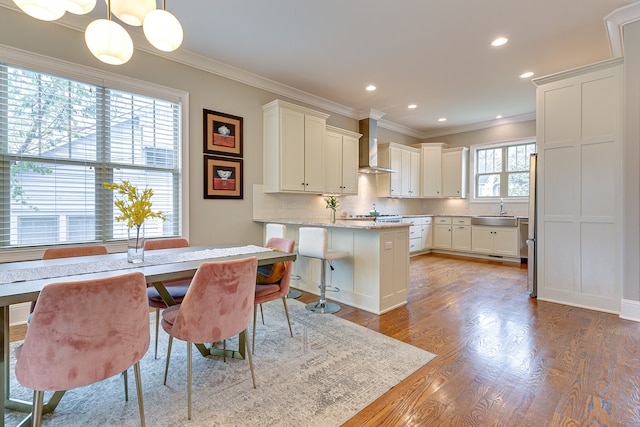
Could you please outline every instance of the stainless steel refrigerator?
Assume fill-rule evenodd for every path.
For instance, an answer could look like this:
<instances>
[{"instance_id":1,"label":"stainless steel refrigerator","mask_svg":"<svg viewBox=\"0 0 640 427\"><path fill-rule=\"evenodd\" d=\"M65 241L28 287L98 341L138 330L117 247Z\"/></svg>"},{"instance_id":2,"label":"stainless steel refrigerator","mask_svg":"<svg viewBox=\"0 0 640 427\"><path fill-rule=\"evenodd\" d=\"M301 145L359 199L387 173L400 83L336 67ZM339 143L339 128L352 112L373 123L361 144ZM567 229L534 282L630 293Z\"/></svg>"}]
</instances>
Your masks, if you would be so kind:
<instances>
[{"instance_id":1,"label":"stainless steel refrigerator","mask_svg":"<svg viewBox=\"0 0 640 427\"><path fill-rule=\"evenodd\" d=\"M537 206L536 202L537 182L537 154L533 153L530 158L529 208L528 221L528 233L527 237L528 255L527 265L528 267L528 289L532 298L537 298L537 259L536 255L537 243Z\"/></svg>"}]
</instances>

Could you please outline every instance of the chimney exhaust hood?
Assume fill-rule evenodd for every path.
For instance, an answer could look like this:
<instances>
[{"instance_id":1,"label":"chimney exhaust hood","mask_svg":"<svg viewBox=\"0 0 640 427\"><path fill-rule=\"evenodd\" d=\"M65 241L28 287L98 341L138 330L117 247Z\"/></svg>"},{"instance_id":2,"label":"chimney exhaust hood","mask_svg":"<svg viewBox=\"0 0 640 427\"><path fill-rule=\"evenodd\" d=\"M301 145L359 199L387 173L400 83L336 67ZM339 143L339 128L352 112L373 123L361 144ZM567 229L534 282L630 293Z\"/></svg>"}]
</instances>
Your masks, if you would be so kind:
<instances>
[{"instance_id":1,"label":"chimney exhaust hood","mask_svg":"<svg viewBox=\"0 0 640 427\"><path fill-rule=\"evenodd\" d=\"M395 173L396 171L391 169L380 167L378 165L377 123L377 120L372 118L367 118L359 121L359 131L362 135L359 141L359 173L366 173L377 174L384 173Z\"/></svg>"}]
</instances>

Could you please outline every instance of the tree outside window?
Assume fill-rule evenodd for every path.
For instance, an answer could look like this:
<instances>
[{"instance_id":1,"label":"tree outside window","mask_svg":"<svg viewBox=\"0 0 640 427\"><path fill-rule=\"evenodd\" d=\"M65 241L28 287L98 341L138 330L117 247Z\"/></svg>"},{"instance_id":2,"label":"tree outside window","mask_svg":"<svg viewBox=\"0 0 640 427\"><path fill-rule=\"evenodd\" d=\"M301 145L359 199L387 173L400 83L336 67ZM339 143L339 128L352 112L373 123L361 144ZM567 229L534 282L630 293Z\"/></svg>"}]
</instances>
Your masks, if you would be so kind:
<instances>
[{"instance_id":1,"label":"tree outside window","mask_svg":"<svg viewBox=\"0 0 640 427\"><path fill-rule=\"evenodd\" d=\"M475 148L475 197L479 199L486 198L509 198L528 197L529 191L529 167L530 155L535 152L535 142L528 142L524 143L514 143L495 145L485 148Z\"/></svg>"}]
</instances>

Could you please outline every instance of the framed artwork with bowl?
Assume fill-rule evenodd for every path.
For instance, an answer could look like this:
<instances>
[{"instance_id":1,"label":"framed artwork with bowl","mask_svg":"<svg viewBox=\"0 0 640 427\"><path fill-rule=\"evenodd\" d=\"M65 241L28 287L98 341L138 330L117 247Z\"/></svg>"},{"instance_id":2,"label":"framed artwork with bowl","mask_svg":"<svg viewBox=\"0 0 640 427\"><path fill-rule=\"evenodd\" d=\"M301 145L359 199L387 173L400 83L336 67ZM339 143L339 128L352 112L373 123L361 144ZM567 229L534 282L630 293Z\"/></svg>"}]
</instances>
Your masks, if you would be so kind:
<instances>
[{"instance_id":1,"label":"framed artwork with bowl","mask_svg":"<svg viewBox=\"0 0 640 427\"><path fill-rule=\"evenodd\" d=\"M204 199L243 199L243 160L216 156L204 156Z\"/></svg>"},{"instance_id":2,"label":"framed artwork with bowl","mask_svg":"<svg viewBox=\"0 0 640 427\"><path fill-rule=\"evenodd\" d=\"M203 109L204 137L204 152L210 154L238 157L242 157L243 122L243 118L219 112Z\"/></svg>"}]
</instances>

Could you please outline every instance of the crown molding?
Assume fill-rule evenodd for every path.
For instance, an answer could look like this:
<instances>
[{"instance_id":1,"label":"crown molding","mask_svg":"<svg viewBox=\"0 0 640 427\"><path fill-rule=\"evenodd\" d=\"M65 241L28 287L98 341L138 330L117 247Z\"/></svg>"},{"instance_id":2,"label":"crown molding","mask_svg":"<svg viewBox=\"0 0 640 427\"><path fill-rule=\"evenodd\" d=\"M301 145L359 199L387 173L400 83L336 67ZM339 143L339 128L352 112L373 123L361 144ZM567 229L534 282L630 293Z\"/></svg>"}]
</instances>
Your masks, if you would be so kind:
<instances>
[{"instance_id":1,"label":"crown molding","mask_svg":"<svg viewBox=\"0 0 640 427\"><path fill-rule=\"evenodd\" d=\"M624 6L613 11L603 18L609 38L611 53L612 57L620 57L624 56L623 36L623 26L635 21L640 20L640 1L632 4Z\"/></svg>"},{"instance_id":2,"label":"crown molding","mask_svg":"<svg viewBox=\"0 0 640 427\"><path fill-rule=\"evenodd\" d=\"M536 112L531 113L527 113L515 116L505 117L501 119L497 119L481 122L473 123L468 125L464 125L452 128L447 128L441 131L427 132L421 134L423 139L443 136L490 128L511 124L534 120L536 119Z\"/></svg>"}]
</instances>

